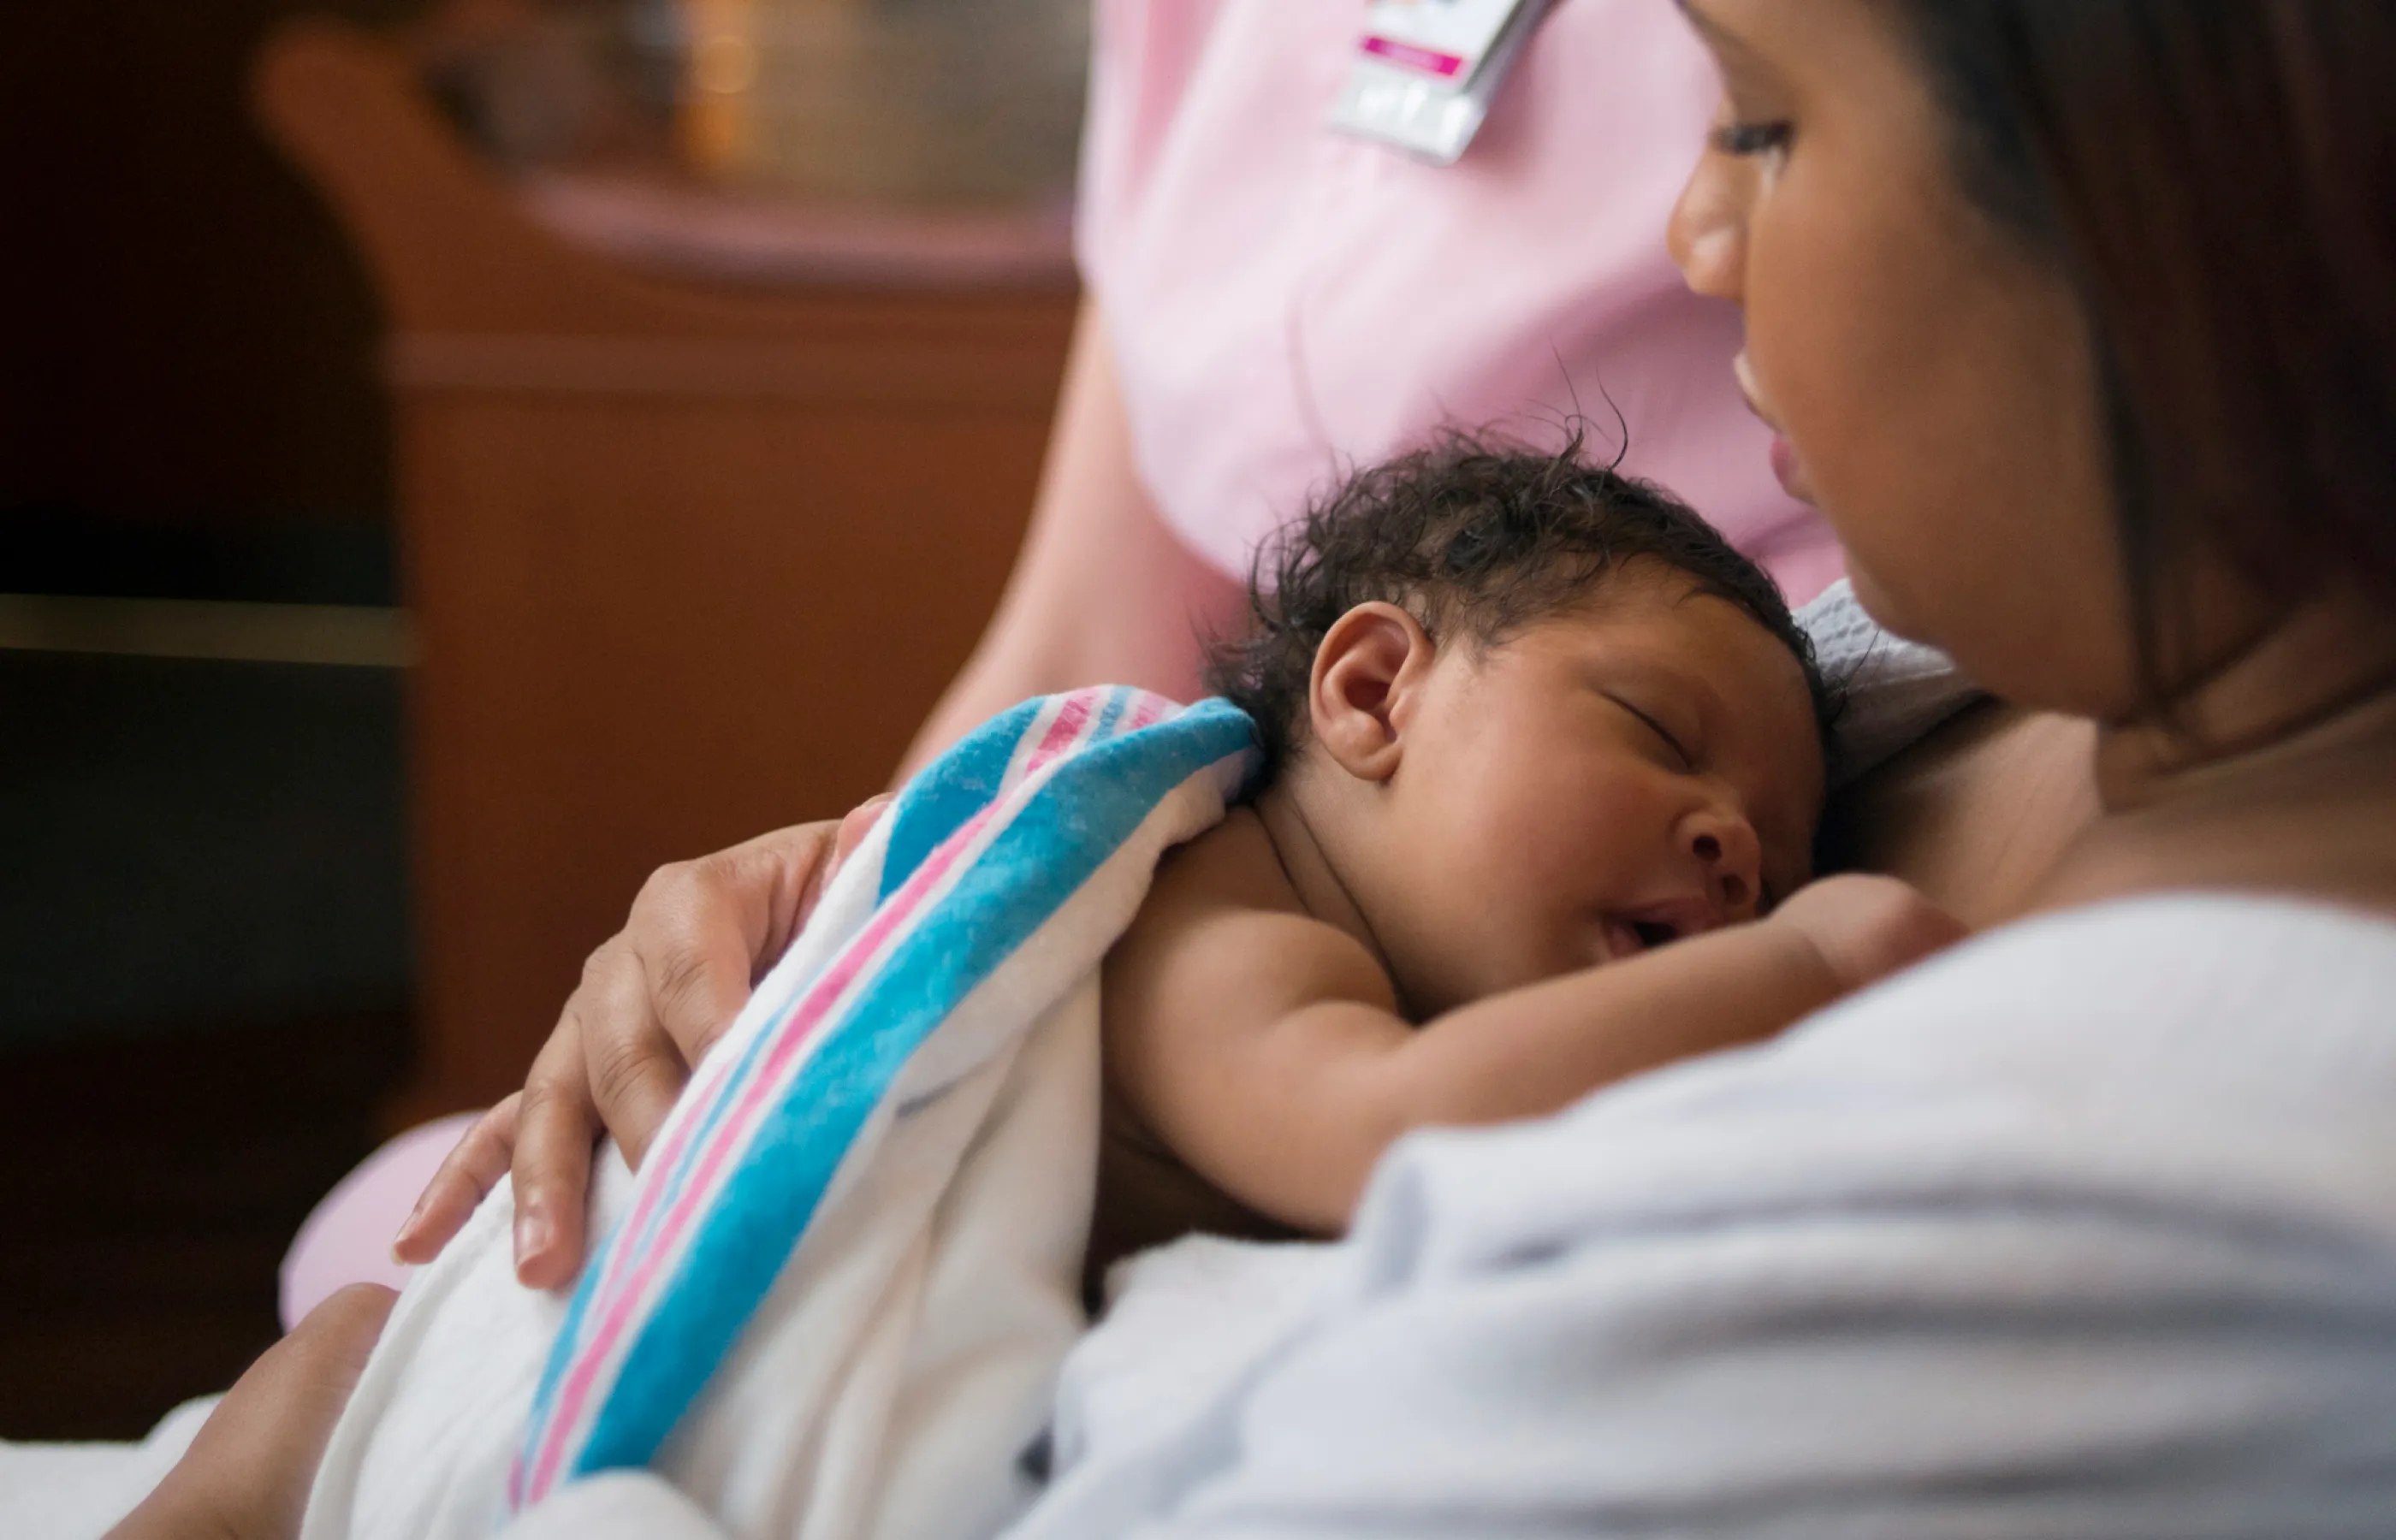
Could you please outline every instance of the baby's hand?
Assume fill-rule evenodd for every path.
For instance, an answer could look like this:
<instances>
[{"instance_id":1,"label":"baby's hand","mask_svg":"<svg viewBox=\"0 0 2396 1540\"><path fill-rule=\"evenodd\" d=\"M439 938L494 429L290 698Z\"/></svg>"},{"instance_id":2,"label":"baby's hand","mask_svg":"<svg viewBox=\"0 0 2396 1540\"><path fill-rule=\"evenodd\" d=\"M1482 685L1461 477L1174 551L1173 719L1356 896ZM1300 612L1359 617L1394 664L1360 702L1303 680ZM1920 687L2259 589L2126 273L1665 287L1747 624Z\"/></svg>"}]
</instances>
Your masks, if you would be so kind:
<instances>
[{"instance_id":1,"label":"baby's hand","mask_svg":"<svg viewBox=\"0 0 2396 1540\"><path fill-rule=\"evenodd\" d=\"M1850 874L1827 878L1808 885L1783 902L1765 923L1793 928L1810 943L1846 992L1860 989L1966 936L1966 927L1910 884L1886 876Z\"/></svg>"}]
</instances>

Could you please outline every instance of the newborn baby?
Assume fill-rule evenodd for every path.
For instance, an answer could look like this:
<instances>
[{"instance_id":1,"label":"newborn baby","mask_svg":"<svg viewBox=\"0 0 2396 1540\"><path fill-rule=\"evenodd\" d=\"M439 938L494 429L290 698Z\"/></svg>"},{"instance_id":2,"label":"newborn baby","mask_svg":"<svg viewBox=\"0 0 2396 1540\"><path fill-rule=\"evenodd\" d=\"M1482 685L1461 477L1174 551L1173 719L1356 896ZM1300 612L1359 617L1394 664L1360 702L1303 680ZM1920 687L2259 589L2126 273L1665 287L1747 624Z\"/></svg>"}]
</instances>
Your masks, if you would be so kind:
<instances>
[{"instance_id":1,"label":"newborn baby","mask_svg":"<svg viewBox=\"0 0 2396 1540\"><path fill-rule=\"evenodd\" d=\"M644 1467L736 1536L988 1535L1035 1490L1020 1454L1049 1419L1056 1366L1085 1322L1072 1295L1122 1254L1193 1232L1328 1235L1345 1229L1377 1158L1407 1129L1541 1115L1639 1069L1764 1036L1953 937L1957 927L1902 884L1857 877L1805 885L1825 780L1825 696L1807 644L1769 580L1677 501L1605 470L1455 440L1357 476L1308 516L1258 589L1256 626L1218 657L1218 684L1256 723L1263 765L1219 823L1247 725L1218 706L1148 724L1182 752L1120 829L1102 809L1139 760L1101 758L1148 728L1099 740L1097 713L1059 735L1071 700L1021 710L937 767L776 968L683 1105L636 1186L612 1159L593 1192L593 1227L624 1223L569 1302L520 1288L508 1259L512 1195L497 1192L402 1299L328 1445L308 1511L309 1540L476 1535L593 1473ZM980 809L896 870L887 866L904 819L968 787ZM1030 929L984 972L940 970L967 932L1010 914ZM1112 851L1060 898L1036 859ZM1095 747L1034 770L1018 747L1087 734ZM1071 770L1077 804L1034 817ZM995 778L976 756L995 744L1010 767Z\"/></svg>"},{"instance_id":2,"label":"newborn baby","mask_svg":"<svg viewBox=\"0 0 2396 1540\"><path fill-rule=\"evenodd\" d=\"M1378 1156L1415 1126L1492 1122L1558 1110L1601 1084L1685 1056L1761 1038L1961 936L1960 927L1900 883L1853 876L1806 886L1824 789L1828 697L1807 643L1769 578L1688 510L1655 487L1562 457L1499 452L1459 437L1357 476L1297 527L1253 586L1254 631L1216 654L1213 684L1255 717L1266 748L1265 768L1223 824L1167 857L1136 922L1107 959L1102 988L1107 1136L1087 1278L1121 1255L1193 1231L1264 1236L1343 1231Z\"/></svg>"}]
</instances>

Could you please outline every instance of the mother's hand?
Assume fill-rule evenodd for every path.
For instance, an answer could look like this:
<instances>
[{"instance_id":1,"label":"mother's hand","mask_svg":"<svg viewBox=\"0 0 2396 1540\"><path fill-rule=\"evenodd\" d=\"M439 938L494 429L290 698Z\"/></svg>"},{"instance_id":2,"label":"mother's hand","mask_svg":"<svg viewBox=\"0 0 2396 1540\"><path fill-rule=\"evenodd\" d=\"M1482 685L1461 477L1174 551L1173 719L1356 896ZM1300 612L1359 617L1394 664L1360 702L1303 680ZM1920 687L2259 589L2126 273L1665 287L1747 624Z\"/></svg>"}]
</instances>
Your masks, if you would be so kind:
<instances>
[{"instance_id":1,"label":"mother's hand","mask_svg":"<svg viewBox=\"0 0 2396 1540\"><path fill-rule=\"evenodd\" d=\"M530 1287L555 1287L573 1276L583 1256L585 1204L596 1140L606 1131L637 1167L694 1066L730 1026L759 977L783 952L815 906L827 881L887 805L886 796L866 803L843 820L791 827L698 860L661 867L645 884L622 930L593 952L523 1089L492 1108L445 1161L393 1245L403 1262L431 1261L500 1177L512 1173L516 1199L515 1259L518 1277Z\"/></svg>"},{"instance_id":2,"label":"mother's hand","mask_svg":"<svg viewBox=\"0 0 2396 1540\"><path fill-rule=\"evenodd\" d=\"M182 1458L152 1494L109 1533L111 1540L283 1540L299 1533L310 1490L328 1440L397 1296L388 1288L358 1283L331 1295L246 1371L207 1419Z\"/></svg>"}]
</instances>

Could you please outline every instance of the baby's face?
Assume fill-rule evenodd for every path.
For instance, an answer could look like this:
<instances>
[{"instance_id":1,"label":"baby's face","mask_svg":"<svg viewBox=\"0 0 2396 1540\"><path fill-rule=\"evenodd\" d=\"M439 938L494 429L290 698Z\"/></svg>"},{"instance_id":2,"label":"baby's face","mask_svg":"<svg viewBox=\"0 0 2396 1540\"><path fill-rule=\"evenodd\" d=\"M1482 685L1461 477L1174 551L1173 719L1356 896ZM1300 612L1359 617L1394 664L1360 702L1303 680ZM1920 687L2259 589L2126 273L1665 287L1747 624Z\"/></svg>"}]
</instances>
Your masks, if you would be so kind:
<instances>
[{"instance_id":1,"label":"baby's face","mask_svg":"<svg viewBox=\"0 0 2396 1540\"><path fill-rule=\"evenodd\" d=\"M1824 770L1812 703L1801 666L1781 644L1732 603L1694 592L1689 580L1658 566L1620 572L1589 605L1532 625L1495 648L1443 647L1405 733L1406 753L1388 789L1371 904L1376 932L1408 1004L1422 1017L1543 977L1616 960L1694 933L1751 919L1810 878L1811 847L1824 790Z\"/></svg>"}]
</instances>

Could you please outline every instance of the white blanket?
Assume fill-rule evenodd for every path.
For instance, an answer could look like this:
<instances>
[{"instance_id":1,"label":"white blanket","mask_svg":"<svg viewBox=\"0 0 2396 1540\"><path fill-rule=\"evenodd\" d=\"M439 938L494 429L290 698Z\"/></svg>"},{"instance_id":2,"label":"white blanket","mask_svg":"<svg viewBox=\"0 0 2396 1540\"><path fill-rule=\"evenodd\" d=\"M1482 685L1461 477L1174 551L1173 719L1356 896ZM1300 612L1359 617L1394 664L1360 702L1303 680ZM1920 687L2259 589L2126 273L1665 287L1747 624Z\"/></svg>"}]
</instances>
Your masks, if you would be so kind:
<instances>
[{"instance_id":1,"label":"white blanket","mask_svg":"<svg viewBox=\"0 0 2396 1540\"><path fill-rule=\"evenodd\" d=\"M67 1442L0 1441L0 1535L14 1540L97 1540L128 1513L177 1463L214 1407L216 1397L189 1401L174 1409L140 1442Z\"/></svg>"}]
</instances>

